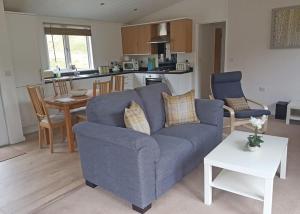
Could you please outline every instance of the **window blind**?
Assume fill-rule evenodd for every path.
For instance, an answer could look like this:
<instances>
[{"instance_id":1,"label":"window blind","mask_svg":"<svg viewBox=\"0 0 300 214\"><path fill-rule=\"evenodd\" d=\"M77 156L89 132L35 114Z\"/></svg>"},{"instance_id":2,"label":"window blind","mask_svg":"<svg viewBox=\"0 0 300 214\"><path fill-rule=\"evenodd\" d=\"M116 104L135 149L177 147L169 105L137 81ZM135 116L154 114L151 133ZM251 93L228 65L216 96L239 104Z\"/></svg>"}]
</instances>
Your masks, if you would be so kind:
<instances>
[{"instance_id":1,"label":"window blind","mask_svg":"<svg viewBox=\"0 0 300 214\"><path fill-rule=\"evenodd\" d=\"M85 26L69 25L53 24L49 23L45 23L44 26L44 30L45 34L52 35L70 35L87 36L91 36L91 27L89 26Z\"/></svg>"}]
</instances>

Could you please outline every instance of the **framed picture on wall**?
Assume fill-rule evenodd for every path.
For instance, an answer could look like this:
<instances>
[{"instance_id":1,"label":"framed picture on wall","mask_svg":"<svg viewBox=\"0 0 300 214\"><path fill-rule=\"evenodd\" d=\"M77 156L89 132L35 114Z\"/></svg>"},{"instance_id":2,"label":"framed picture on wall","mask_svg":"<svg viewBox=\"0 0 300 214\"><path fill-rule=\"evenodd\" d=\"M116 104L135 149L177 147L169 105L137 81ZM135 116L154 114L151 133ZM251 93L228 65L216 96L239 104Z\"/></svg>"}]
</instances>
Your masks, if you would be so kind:
<instances>
[{"instance_id":1,"label":"framed picture on wall","mask_svg":"<svg viewBox=\"0 0 300 214\"><path fill-rule=\"evenodd\" d=\"M272 49L295 48L300 48L300 4L299 6L295 6L282 8L277 8L272 10L272 20L271 41L271 47Z\"/></svg>"}]
</instances>

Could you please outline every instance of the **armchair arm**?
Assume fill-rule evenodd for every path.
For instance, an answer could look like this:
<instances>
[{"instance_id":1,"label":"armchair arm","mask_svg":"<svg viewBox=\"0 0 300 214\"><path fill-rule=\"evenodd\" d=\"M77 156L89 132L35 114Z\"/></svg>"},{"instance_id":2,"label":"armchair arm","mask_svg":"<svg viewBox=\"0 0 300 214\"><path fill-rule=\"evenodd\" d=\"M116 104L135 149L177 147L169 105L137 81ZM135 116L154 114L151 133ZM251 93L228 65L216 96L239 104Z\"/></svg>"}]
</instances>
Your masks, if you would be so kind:
<instances>
[{"instance_id":1,"label":"armchair arm","mask_svg":"<svg viewBox=\"0 0 300 214\"><path fill-rule=\"evenodd\" d=\"M155 139L150 136L128 129L88 122L75 125L74 130L76 135L83 173L85 179L122 197L133 204L140 207L144 207L151 203L156 198L155 191L155 167L160 155L159 147Z\"/></svg>"},{"instance_id":2,"label":"armchair arm","mask_svg":"<svg viewBox=\"0 0 300 214\"><path fill-rule=\"evenodd\" d=\"M267 106L260 103L256 101L246 98L247 102L249 102L257 105L261 107L265 110L268 110L268 107Z\"/></svg>"},{"instance_id":3,"label":"armchair arm","mask_svg":"<svg viewBox=\"0 0 300 214\"><path fill-rule=\"evenodd\" d=\"M217 126L221 123L219 122L223 122L223 106L224 102L220 100L212 100L200 99L196 99L195 101L196 111L199 118L202 123L204 123Z\"/></svg>"},{"instance_id":4,"label":"armchair arm","mask_svg":"<svg viewBox=\"0 0 300 214\"><path fill-rule=\"evenodd\" d=\"M235 113L233 109L225 105L222 107L230 113L230 117L233 118L231 117L235 117Z\"/></svg>"}]
</instances>

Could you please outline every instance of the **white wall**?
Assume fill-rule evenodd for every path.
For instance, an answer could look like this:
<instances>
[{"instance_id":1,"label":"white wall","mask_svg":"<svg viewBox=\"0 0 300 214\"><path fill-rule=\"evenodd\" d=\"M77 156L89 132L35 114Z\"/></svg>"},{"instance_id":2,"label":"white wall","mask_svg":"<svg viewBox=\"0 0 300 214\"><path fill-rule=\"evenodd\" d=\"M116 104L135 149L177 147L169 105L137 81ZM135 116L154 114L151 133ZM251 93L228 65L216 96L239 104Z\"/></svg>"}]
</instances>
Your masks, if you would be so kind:
<instances>
[{"instance_id":1,"label":"white wall","mask_svg":"<svg viewBox=\"0 0 300 214\"><path fill-rule=\"evenodd\" d=\"M26 85L31 84L41 84L40 69L48 69L48 58L45 37L43 29L43 23L47 22L56 23L84 25L90 25L92 32L92 41L94 65L96 69L101 65L108 65L111 61L120 59L122 55L121 32L121 23L113 23L89 20L62 18L38 16L31 14L25 14L6 12L6 16L11 49L12 53L13 65L15 69L15 75L18 99L21 112L22 125L25 133L28 133L36 130L37 126L36 118L26 89ZM26 31L24 30L24 26L26 26Z\"/></svg>"},{"instance_id":2,"label":"white wall","mask_svg":"<svg viewBox=\"0 0 300 214\"><path fill-rule=\"evenodd\" d=\"M0 106L0 128L2 129L0 132L1 136L0 137L1 142L0 143L1 145L11 143L16 143L24 140L23 132L22 132L20 115L17 100L13 68L11 55L9 43L9 38L7 30L6 19L4 12L3 6L3 2L4 1L0 0L0 99Z\"/></svg>"},{"instance_id":3,"label":"white wall","mask_svg":"<svg viewBox=\"0 0 300 214\"><path fill-rule=\"evenodd\" d=\"M193 29L193 53L186 57L190 59L190 60L194 66L194 82L193 82L197 98L200 97L200 77L201 67L202 66L198 67L198 62L201 62L200 56L198 54L199 41L199 37L198 33L200 24L204 24L220 22L226 21L227 17L228 0L184 0L147 16L141 19L137 20L131 23L140 23L156 21L186 17L193 19L194 26ZM183 55L179 57L184 58Z\"/></svg>"},{"instance_id":4,"label":"white wall","mask_svg":"<svg viewBox=\"0 0 300 214\"><path fill-rule=\"evenodd\" d=\"M291 49L273 50L269 48L270 44L271 26L271 10L275 8L295 5L299 5L299 0L235 0L229 0L228 25L227 70L243 70L243 87L246 94L249 98L253 98L273 107L276 102L280 100L300 100L300 49Z\"/></svg>"}]
</instances>

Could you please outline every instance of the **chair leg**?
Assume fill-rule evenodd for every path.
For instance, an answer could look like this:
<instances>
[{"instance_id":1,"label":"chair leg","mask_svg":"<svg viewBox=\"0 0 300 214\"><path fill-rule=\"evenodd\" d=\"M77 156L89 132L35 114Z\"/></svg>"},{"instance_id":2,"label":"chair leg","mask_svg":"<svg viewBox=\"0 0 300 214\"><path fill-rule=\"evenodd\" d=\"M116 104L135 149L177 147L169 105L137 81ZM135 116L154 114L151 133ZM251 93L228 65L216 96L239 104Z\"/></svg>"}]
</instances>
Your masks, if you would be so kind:
<instances>
[{"instance_id":1,"label":"chair leg","mask_svg":"<svg viewBox=\"0 0 300 214\"><path fill-rule=\"evenodd\" d=\"M38 131L38 136L39 140L38 138L39 142L39 148L42 149L42 135L41 137L42 133L41 134L42 130L41 126L39 126Z\"/></svg>"},{"instance_id":2,"label":"chair leg","mask_svg":"<svg viewBox=\"0 0 300 214\"><path fill-rule=\"evenodd\" d=\"M61 126L60 128L61 130L62 142L64 142L65 138L66 134L65 136L65 130L64 126Z\"/></svg>"},{"instance_id":3,"label":"chair leg","mask_svg":"<svg viewBox=\"0 0 300 214\"><path fill-rule=\"evenodd\" d=\"M51 127L49 130L49 134L50 148L50 153L53 153L53 132Z\"/></svg>"},{"instance_id":4,"label":"chair leg","mask_svg":"<svg viewBox=\"0 0 300 214\"><path fill-rule=\"evenodd\" d=\"M47 129L45 128L43 128L42 131L43 131L43 135L44 141L46 144L46 145L50 144L48 142L47 132L46 134Z\"/></svg>"},{"instance_id":5,"label":"chair leg","mask_svg":"<svg viewBox=\"0 0 300 214\"><path fill-rule=\"evenodd\" d=\"M266 133L268 128L268 115L266 118L265 124L263 126L263 133Z\"/></svg>"},{"instance_id":6,"label":"chair leg","mask_svg":"<svg viewBox=\"0 0 300 214\"><path fill-rule=\"evenodd\" d=\"M230 133L232 133L235 129L235 117L230 117Z\"/></svg>"}]
</instances>

